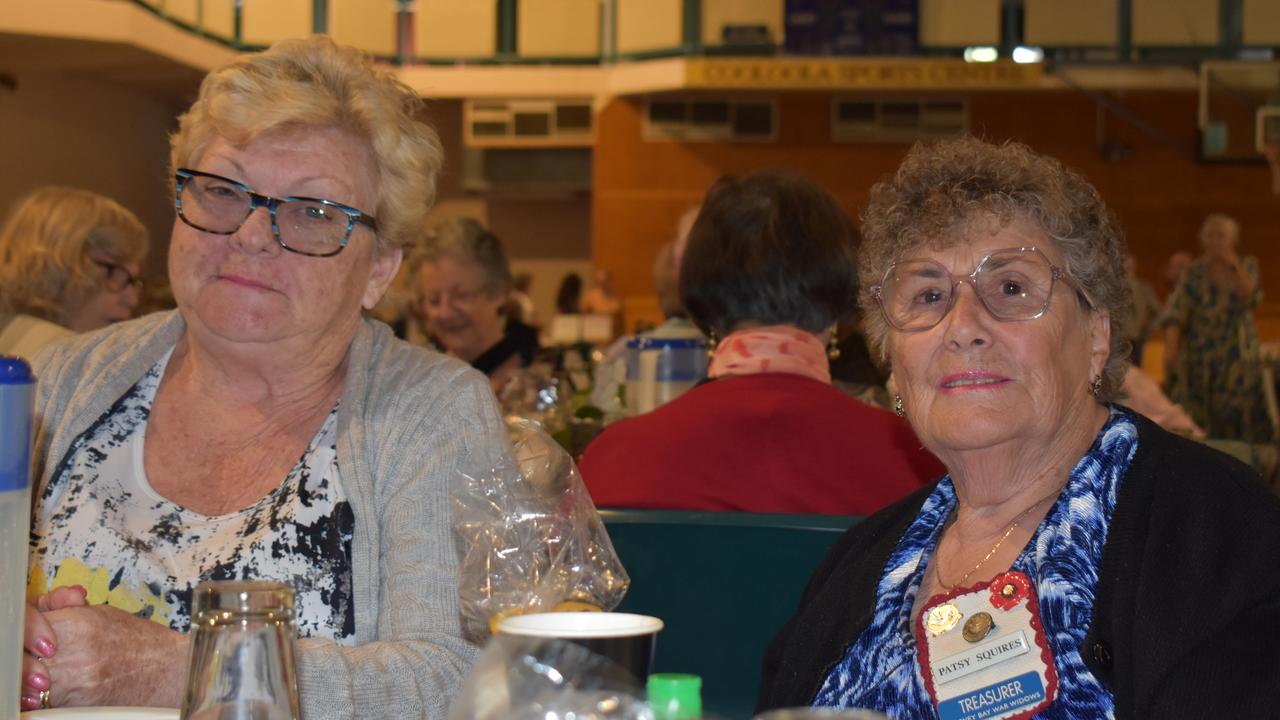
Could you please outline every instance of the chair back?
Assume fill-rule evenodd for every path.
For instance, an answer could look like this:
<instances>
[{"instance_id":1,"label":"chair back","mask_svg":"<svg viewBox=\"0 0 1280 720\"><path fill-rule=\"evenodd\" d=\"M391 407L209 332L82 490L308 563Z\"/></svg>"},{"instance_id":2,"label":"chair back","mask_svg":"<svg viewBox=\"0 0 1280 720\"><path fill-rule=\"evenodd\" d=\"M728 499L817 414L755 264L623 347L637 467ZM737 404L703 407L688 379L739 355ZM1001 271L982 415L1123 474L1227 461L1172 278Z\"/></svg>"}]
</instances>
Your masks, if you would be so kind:
<instances>
[{"instance_id":1,"label":"chair back","mask_svg":"<svg viewBox=\"0 0 1280 720\"><path fill-rule=\"evenodd\" d=\"M631 589L618 610L657 616L666 622L657 642L654 672L688 672L702 677L703 708L726 718L750 718L759 692L762 657L768 643L793 613L810 575L841 533L860 518L836 516L614 509L599 509L616 551L631 578Z\"/></svg>"}]
</instances>

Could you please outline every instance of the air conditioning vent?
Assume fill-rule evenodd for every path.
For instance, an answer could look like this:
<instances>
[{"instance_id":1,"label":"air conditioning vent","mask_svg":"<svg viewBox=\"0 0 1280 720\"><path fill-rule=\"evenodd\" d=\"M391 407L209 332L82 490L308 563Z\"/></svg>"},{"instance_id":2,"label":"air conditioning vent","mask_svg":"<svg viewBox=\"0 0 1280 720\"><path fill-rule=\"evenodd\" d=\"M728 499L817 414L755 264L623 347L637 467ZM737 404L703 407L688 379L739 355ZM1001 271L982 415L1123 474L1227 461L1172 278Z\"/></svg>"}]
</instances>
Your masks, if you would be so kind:
<instances>
[{"instance_id":1,"label":"air conditioning vent","mask_svg":"<svg viewBox=\"0 0 1280 720\"><path fill-rule=\"evenodd\" d=\"M644 140L651 141L708 142L740 141L749 142L771 142L777 139L777 104L775 99L732 99L699 97L695 99L652 98L647 102L643 132Z\"/></svg>"},{"instance_id":2,"label":"air conditioning vent","mask_svg":"<svg viewBox=\"0 0 1280 720\"><path fill-rule=\"evenodd\" d=\"M910 142L918 140L954 137L966 133L968 125L968 108L965 100L895 98L891 99L835 99L832 104L832 140L837 142L892 143Z\"/></svg>"},{"instance_id":3,"label":"air conditioning vent","mask_svg":"<svg viewBox=\"0 0 1280 720\"><path fill-rule=\"evenodd\" d=\"M470 147L590 147L595 143L592 105L589 99L531 100L504 100L467 101L464 106L465 142Z\"/></svg>"},{"instance_id":4,"label":"air conditioning vent","mask_svg":"<svg viewBox=\"0 0 1280 720\"><path fill-rule=\"evenodd\" d=\"M464 150L462 165L464 189L468 191L504 195L554 195L590 191L592 180L592 148L566 147L503 147L491 148L469 147Z\"/></svg>"}]
</instances>

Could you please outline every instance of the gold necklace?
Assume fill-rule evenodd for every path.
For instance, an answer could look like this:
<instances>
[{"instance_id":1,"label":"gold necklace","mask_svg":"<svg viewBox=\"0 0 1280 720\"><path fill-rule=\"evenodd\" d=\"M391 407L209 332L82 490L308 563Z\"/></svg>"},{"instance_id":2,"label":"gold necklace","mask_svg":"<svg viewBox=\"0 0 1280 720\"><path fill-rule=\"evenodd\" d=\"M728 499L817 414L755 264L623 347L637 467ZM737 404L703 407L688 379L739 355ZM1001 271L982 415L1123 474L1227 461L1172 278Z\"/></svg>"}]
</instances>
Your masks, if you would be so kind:
<instances>
[{"instance_id":1,"label":"gold necklace","mask_svg":"<svg viewBox=\"0 0 1280 720\"><path fill-rule=\"evenodd\" d=\"M985 556L965 573L956 583L950 585L944 582L940 573L940 558L935 555L935 561L933 567L935 579L940 587L945 591L949 591L959 586L963 586L970 576L990 560L1019 524L1030 512L1048 499L1058 496L1065 487L1065 484L1052 493L1041 498L1017 515L1000 538Z\"/></svg>"}]
</instances>

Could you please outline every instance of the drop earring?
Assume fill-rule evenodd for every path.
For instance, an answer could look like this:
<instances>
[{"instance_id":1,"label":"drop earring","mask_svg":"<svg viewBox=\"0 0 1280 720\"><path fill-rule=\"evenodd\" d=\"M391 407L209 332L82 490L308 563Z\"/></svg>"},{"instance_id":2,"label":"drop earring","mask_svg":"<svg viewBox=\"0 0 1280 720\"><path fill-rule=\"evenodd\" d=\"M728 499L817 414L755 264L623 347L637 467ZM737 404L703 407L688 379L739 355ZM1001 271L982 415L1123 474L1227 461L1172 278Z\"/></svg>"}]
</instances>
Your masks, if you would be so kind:
<instances>
[{"instance_id":1,"label":"drop earring","mask_svg":"<svg viewBox=\"0 0 1280 720\"><path fill-rule=\"evenodd\" d=\"M833 325L830 332L827 350L827 355L830 361L835 361L839 359L841 355L841 351L838 345L839 341L837 332L838 326Z\"/></svg>"},{"instance_id":2,"label":"drop earring","mask_svg":"<svg viewBox=\"0 0 1280 720\"><path fill-rule=\"evenodd\" d=\"M902 397L896 393L894 396L894 404L893 408L895 413L898 417L903 417L905 413Z\"/></svg>"}]
</instances>

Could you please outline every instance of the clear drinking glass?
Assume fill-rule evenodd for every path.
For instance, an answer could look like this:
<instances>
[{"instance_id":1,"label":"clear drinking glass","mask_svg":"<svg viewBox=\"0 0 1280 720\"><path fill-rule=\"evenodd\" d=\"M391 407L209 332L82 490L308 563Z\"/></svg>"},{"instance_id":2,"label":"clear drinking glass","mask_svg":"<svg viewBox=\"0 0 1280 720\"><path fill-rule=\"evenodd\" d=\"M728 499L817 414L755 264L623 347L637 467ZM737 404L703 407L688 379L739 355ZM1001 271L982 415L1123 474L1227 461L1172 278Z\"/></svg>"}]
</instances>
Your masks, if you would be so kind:
<instances>
[{"instance_id":1,"label":"clear drinking glass","mask_svg":"<svg viewBox=\"0 0 1280 720\"><path fill-rule=\"evenodd\" d=\"M296 720L300 717L293 650L296 633L293 590L285 584L261 581L216 581L199 584L194 594L193 602L191 654L184 700L180 716L182 720Z\"/></svg>"}]
</instances>

